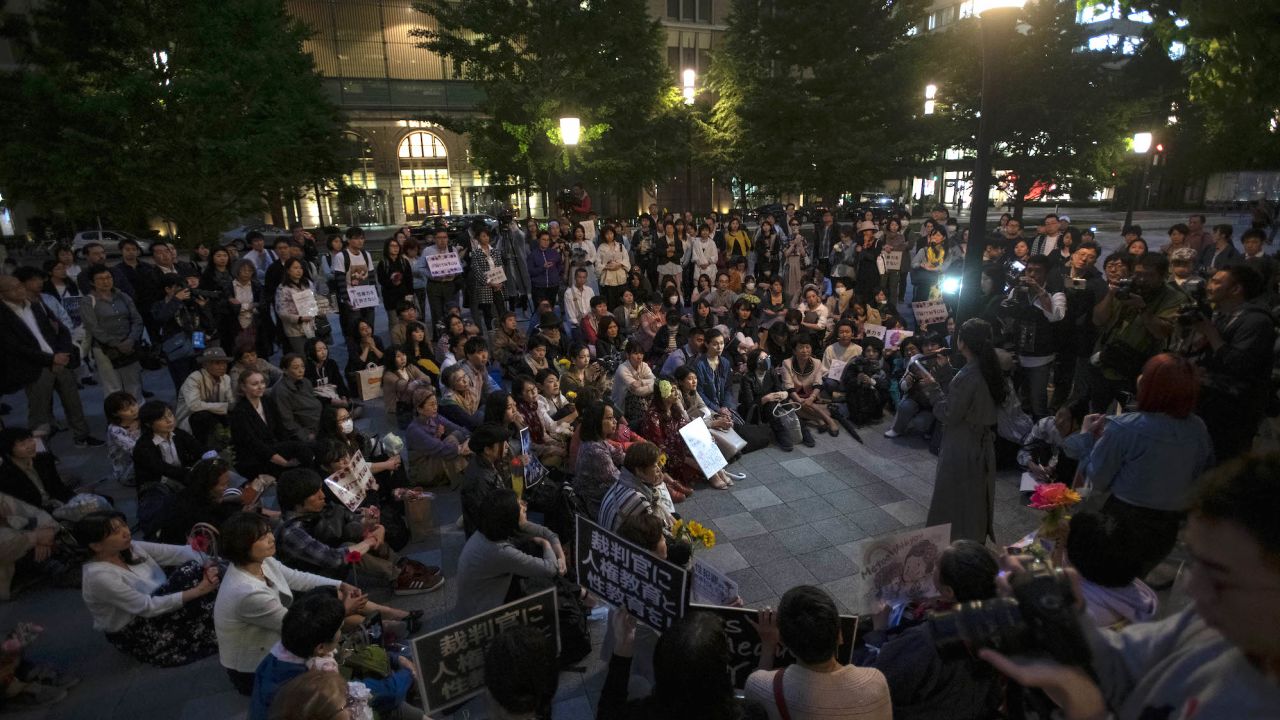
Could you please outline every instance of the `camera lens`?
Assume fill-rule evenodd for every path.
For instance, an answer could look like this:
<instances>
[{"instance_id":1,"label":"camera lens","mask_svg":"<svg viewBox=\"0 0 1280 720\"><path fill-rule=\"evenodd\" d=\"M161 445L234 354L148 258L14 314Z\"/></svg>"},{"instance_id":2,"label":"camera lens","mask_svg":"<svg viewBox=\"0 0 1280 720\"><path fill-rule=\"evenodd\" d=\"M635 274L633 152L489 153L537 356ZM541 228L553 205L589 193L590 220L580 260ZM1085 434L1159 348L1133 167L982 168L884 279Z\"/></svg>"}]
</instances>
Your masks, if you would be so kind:
<instances>
[{"instance_id":1,"label":"camera lens","mask_svg":"<svg viewBox=\"0 0 1280 720\"><path fill-rule=\"evenodd\" d=\"M934 614L928 622L938 653L944 657L953 658L971 655L981 648L988 647L1006 653L1016 653L1025 650L1027 630L1016 600L999 598L980 602L970 602L951 612Z\"/></svg>"}]
</instances>

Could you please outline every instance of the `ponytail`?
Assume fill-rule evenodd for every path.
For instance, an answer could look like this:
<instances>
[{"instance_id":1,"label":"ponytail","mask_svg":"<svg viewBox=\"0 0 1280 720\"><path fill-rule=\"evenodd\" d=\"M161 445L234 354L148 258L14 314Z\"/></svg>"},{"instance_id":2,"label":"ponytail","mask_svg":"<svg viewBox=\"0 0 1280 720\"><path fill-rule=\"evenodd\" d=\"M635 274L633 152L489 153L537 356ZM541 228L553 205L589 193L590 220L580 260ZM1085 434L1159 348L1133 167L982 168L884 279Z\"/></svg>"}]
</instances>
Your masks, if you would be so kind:
<instances>
[{"instance_id":1,"label":"ponytail","mask_svg":"<svg viewBox=\"0 0 1280 720\"><path fill-rule=\"evenodd\" d=\"M1008 391L1003 372L992 341L992 330L989 323L979 318L972 318L962 325L959 332L959 338L974 356L996 407L1002 406L1007 396Z\"/></svg>"}]
</instances>

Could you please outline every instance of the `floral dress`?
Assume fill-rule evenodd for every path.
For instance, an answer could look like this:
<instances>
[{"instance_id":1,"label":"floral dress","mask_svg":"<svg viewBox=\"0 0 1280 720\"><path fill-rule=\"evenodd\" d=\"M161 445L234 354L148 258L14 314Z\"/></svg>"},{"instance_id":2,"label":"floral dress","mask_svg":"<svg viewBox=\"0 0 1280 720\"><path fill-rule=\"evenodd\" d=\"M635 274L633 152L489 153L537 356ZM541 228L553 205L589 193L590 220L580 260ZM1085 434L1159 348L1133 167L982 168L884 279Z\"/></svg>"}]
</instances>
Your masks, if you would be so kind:
<instances>
[{"instance_id":1,"label":"floral dress","mask_svg":"<svg viewBox=\"0 0 1280 720\"><path fill-rule=\"evenodd\" d=\"M141 426L129 429L111 423L108 428L107 441L107 448L112 470L111 478L125 486L132 486L136 484L133 457L133 448L140 436Z\"/></svg>"},{"instance_id":2,"label":"floral dress","mask_svg":"<svg viewBox=\"0 0 1280 720\"><path fill-rule=\"evenodd\" d=\"M705 479L695 466L688 464L692 456L679 430L690 421L677 404L673 405L664 413L657 408L658 403L654 403L646 410L641 430L644 436L660 448L667 455L668 460L664 469L673 479L687 487L691 487L694 482Z\"/></svg>"}]
</instances>

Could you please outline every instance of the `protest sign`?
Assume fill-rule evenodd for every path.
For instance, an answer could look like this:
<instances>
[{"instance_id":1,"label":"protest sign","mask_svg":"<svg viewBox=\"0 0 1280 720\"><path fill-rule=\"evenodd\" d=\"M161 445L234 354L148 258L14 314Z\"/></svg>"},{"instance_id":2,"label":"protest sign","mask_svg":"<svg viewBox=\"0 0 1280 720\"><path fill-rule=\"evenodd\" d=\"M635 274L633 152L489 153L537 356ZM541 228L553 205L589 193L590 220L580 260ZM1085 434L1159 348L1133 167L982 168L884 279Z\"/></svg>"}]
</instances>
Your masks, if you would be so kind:
<instances>
[{"instance_id":1,"label":"protest sign","mask_svg":"<svg viewBox=\"0 0 1280 720\"><path fill-rule=\"evenodd\" d=\"M548 470L542 464L532 449L531 432L527 426L519 430L522 453L527 459L523 466L524 480L524 485L526 489L539 482L548 474Z\"/></svg>"},{"instance_id":2,"label":"protest sign","mask_svg":"<svg viewBox=\"0 0 1280 720\"><path fill-rule=\"evenodd\" d=\"M929 300L921 302L913 302L912 307L917 326L921 328L938 323L944 323L949 315L946 305L942 300Z\"/></svg>"},{"instance_id":3,"label":"protest sign","mask_svg":"<svg viewBox=\"0 0 1280 720\"><path fill-rule=\"evenodd\" d=\"M903 258L903 251L899 250L883 250L880 256L884 259L885 269L889 271L900 270Z\"/></svg>"},{"instance_id":4,"label":"protest sign","mask_svg":"<svg viewBox=\"0 0 1280 720\"><path fill-rule=\"evenodd\" d=\"M412 642L420 693L428 712L458 704L484 691L484 653L490 641L505 630L526 625L544 632L555 644L559 653L559 635L555 588L552 587L416 638Z\"/></svg>"},{"instance_id":5,"label":"protest sign","mask_svg":"<svg viewBox=\"0 0 1280 720\"><path fill-rule=\"evenodd\" d=\"M845 553L853 561L855 568L853 592L844 599L849 608L861 613L874 612L881 601L891 605L937 596L938 592L933 580L935 567L941 554L950 544L950 523L921 529L907 530L854 543Z\"/></svg>"},{"instance_id":6,"label":"protest sign","mask_svg":"<svg viewBox=\"0 0 1280 720\"><path fill-rule=\"evenodd\" d=\"M377 488L377 484L369 464L363 457L362 453L356 452L351 458L347 468L325 479L325 483L339 500L351 511L356 511L363 501L368 491Z\"/></svg>"},{"instance_id":7,"label":"protest sign","mask_svg":"<svg viewBox=\"0 0 1280 720\"><path fill-rule=\"evenodd\" d=\"M486 283L490 285L499 285L505 283L507 279L504 268L499 266L491 268L486 274Z\"/></svg>"},{"instance_id":8,"label":"protest sign","mask_svg":"<svg viewBox=\"0 0 1280 720\"><path fill-rule=\"evenodd\" d=\"M738 597L738 584L733 580L706 561L695 557L691 570L691 600L695 602L717 605L726 605L735 601Z\"/></svg>"},{"instance_id":9,"label":"protest sign","mask_svg":"<svg viewBox=\"0 0 1280 720\"><path fill-rule=\"evenodd\" d=\"M825 376L828 379L839 382L847 365L847 361L841 360L833 360L830 367Z\"/></svg>"},{"instance_id":10,"label":"protest sign","mask_svg":"<svg viewBox=\"0 0 1280 720\"><path fill-rule=\"evenodd\" d=\"M628 611L640 621L660 632L666 630L683 616L688 573L683 569L654 555L577 514L576 551L579 584L612 606Z\"/></svg>"},{"instance_id":11,"label":"protest sign","mask_svg":"<svg viewBox=\"0 0 1280 720\"><path fill-rule=\"evenodd\" d=\"M710 612L720 616L724 622L725 633L728 637L731 656L729 670L735 688L741 689L745 687L747 677L758 667L761 651L760 638L753 625L757 618L758 611L752 609L696 604L690 604L690 610ZM841 642L836 651L836 658L842 664L851 664L859 618L842 614L839 618L841 637ZM773 668L778 669L795 663L798 659L784 646L779 644L774 659Z\"/></svg>"},{"instance_id":12,"label":"protest sign","mask_svg":"<svg viewBox=\"0 0 1280 720\"><path fill-rule=\"evenodd\" d=\"M913 335L912 331L895 328L887 331L884 338L885 348L898 348L905 340Z\"/></svg>"},{"instance_id":13,"label":"protest sign","mask_svg":"<svg viewBox=\"0 0 1280 720\"><path fill-rule=\"evenodd\" d=\"M452 251L448 251L427 256L426 261L432 278L438 278L462 274L463 270L460 260L456 252Z\"/></svg>"},{"instance_id":14,"label":"protest sign","mask_svg":"<svg viewBox=\"0 0 1280 720\"><path fill-rule=\"evenodd\" d=\"M312 290L307 289L305 290L290 290L295 307L298 316L314 318L319 315L319 308L315 294Z\"/></svg>"},{"instance_id":15,"label":"protest sign","mask_svg":"<svg viewBox=\"0 0 1280 720\"><path fill-rule=\"evenodd\" d=\"M712 437L708 428L703 418L697 418L679 429L679 433L684 438L686 445L705 477L710 477L716 472L727 466L726 460Z\"/></svg>"},{"instance_id":16,"label":"protest sign","mask_svg":"<svg viewBox=\"0 0 1280 720\"><path fill-rule=\"evenodd\" d=\"M376 307L379 303L377 288L372 285L357 285L348 287L348 298L352 309L361 309L371 307Z\"/></svg>"}]
</instances>

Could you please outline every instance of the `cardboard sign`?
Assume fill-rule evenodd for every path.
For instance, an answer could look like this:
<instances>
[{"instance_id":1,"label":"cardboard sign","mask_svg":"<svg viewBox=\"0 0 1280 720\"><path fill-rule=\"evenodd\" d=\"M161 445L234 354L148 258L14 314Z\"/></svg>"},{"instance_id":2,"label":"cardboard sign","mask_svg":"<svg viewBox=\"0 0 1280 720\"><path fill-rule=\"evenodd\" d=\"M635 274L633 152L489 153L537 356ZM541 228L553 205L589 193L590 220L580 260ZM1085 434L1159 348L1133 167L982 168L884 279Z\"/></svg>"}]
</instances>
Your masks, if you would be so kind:
<instances>
[{"instance_id":1,"label":"cardboard sign","mask_svg":"<svg viewBox=\"0 0 1280 720\"><path fill-rule=\"evenodd\" d=\"M555 642L559 653L559 633L555 591L553 587L413 639L412 644L419 688L427 712L460 703L484 691L484 653L490 641L500 633L514 627L527 626L540 630Z\"/></svg>"},{"instance_id":2,"label":"cardboard sign","mask_svg":"<svg viewBox=\"0 0 1280 720\"><path fill-rule=\"evenodd\" d=\"M938 591L933 580L935 567L941 554L950 544L950 523L921 529L907 530L857 542L847 553L855 565L856 573L852 576L856 582L854 592L845 598L846 605L861 613L875 612L880 601L893 605L913 600L938 596Z\"/></svg>"},{"instance_id":3,"label":"cardboard sign","mask_svg":"<svg viewBox=\"0 0 1280 720\"><path fill-rule=\"evenodd\" d=\"M907 338L912 336L914 332L900 329L889 329L882 325L874 324L864 324L864 336L876 338L882 340L886 349L896 348Z\"/></svg>"},{"instance_id":4,"label":"cardboard sign","mask_svg":"<svg viewBox=\"0 0 1280 720\"><path fill-rule=\"evenodd\" d=\"M839 382L847 365L847 361L841 360L833 360L831 365L826 374L825 377L834 381Z\"/></svg>"},{"instance_id":5,"label":"cardboard sign","mask_svg":"<svg viewBox=\"0 0 1280 720\"><path fill-rule=\"evenodd\" d=\"M380 303L376 286L370 285L358 285L348 287L347 292L351 309L362 309L370 307L375 307Z\"/></svg>"},{"instance_id":6,"label":"cardboard sign","mask_svg":"<svg viewBox=\"0 0 1280 720\"><path fill-rule=\"evenodd\" d=\"M504 268L500 266L491 268L486 274L486 283L490 285L500 285L506 282L507 278Z\"/></svg>"},{"instance_id":7,"label":"cardboard sign","mask_svg":"<svg viewBox=\"0 0 1280 720\"><path fill-rule=\"evenodd\" d=\"M757 620L758 610L710 605L690 604L690 610L710 612L721 616L729 642L731 658L728 670L735 688L743 689L749 675L758 668L761 651L761 642L753 624ZM841 642L836 651L837 660L843 664L851 664L858 623L857 616L840 615ZM798 659L784 646L779 644L773 662L773 668L778 669L795 663Z\"/></svg>"},{"instance_id":8,"label":"cardboard sign","mask_svg":"<svg viewBox=\"0 0 1280 720\"><path fill-rule=\"evenodd\" d=\"M889 271L900 270L902 265L904 251L898 250L881 250L881 257L884 259L885 269Z\"/></svg>"},{"instance_id":9,"label":"cardboard sign","mask_svg":"<svg viewBox=\"0 0 1280 720\"><path fill-rule=\"evenodd\" d=\"M695 557L691 570L691 597L693 602L704 603L714 605L727 605L734 602L738 598L739 592L737 583L704 560Z\"/></svg>"},{"instance_id":10,"label":"cardboard sign","mask_svg":"<svg viewBox=\"0 0 1280 720\"><path fill-rule=\"evenodd\" d=\"M661 633L683 617L688 573L680 567L661 559L582 516L576 515L576 551L579 584L614 607L628 611L640 621Z\"/></svg>"},{"instance_id":11,"label":"cardboard sign","mask_svg":"<svg viewBox=\"0 0 1280 720\"><path fill-rule=\"evenodd\" d=\"M360 506L369 490L377 489L377 484L370 466L365 460L361 452L356 452L351 458L346 470L332 475L325 479L325 484L344 505L351 511L356 511Z\"/></svg>"},{"instance_id":12,"label":"cardboard sign","mask_svg":"<svg viewBox=\"0 0 1280 720\"><path fill-rule=\"evenodd\" d=\"M438 278L462 274L463 268L457 253L453 251L449 251L426 256L427 267L433 278Z\"/></svg>"},{"instance_id":13,"label":"cardboard sign","mask_svg":"<svg viewBox=\"0 0 1280 720\"><path fill-rule=\"evenodd\" d=\"M938 323L944 323L949 315L946 305L942 300L929 300L921 302L915 302L911 304L918 327L922 328Z\"/></svg>"},{"instance_id":14,"label":"cardboard sign","mask_svg":"<svg viewBox=\"0 0 1280 720\"><path fill-rule=\"evenodd\" d=\"M703 418L698 418L684 425L679 431L692 455L706 478L727 466L726 460L712 437L708 428Z\"/></svg>"},{"instance_id":15,"label":"cardboard sign","mask_svg":"<svg viewBox=\"0 0 1280 720\"><path fill-rule=\"evenodd\" d=\"M315 294L312 290L291 290L292 297L298 317L316 318L319 314L319 308Z\"/></svg>"}]
</instances>

